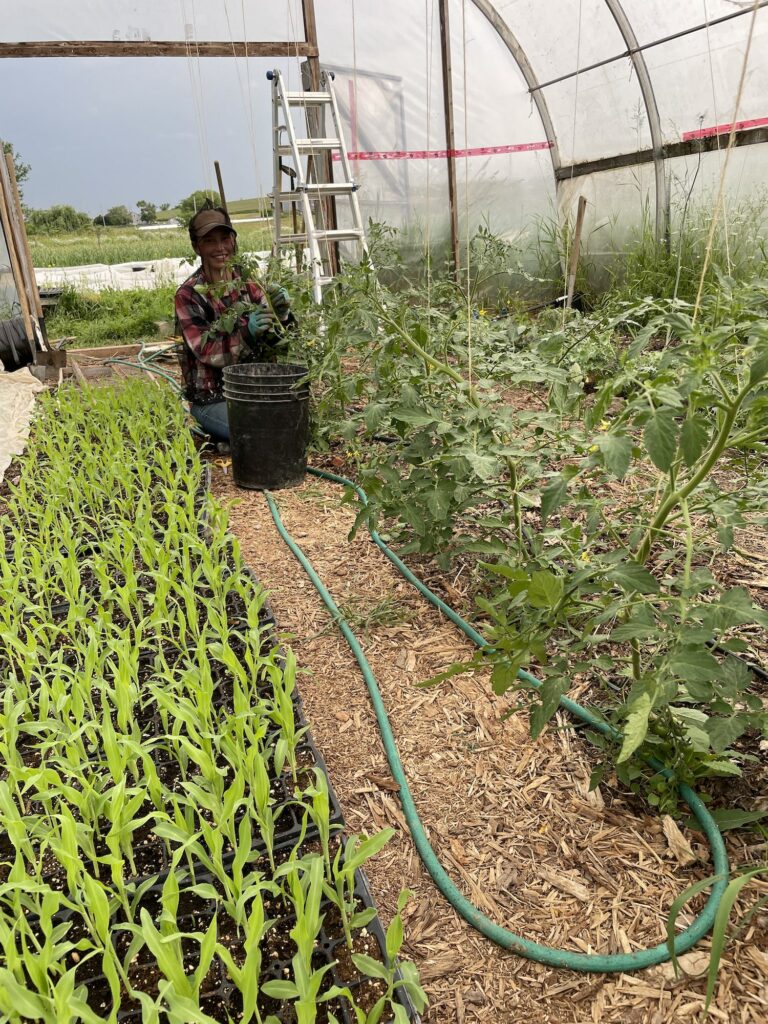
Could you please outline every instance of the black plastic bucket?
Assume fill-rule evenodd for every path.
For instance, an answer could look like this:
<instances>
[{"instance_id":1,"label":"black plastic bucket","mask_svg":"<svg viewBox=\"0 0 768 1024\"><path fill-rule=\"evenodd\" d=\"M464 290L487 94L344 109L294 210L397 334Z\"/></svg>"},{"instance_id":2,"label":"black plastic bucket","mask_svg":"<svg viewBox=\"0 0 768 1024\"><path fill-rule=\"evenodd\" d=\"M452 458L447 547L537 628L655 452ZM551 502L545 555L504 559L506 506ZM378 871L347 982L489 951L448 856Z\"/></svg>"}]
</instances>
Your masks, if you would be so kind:
<instances>
[{"instance_id":1,"label":"black plastic bucket","mask_svg":"<svg viewBox=\"0 0 768 1024\"><path fill-rule=\"evenodd\" d=\"M302 482L306 472L306 453L310 432L309 409L309 387L301 382L308 372L306 367L294 364L248 363L226 367L223 372L224 394L227 403L233 476L237 486L250 489L277 489L296 486Z\"/></svg>"}]
</instances>

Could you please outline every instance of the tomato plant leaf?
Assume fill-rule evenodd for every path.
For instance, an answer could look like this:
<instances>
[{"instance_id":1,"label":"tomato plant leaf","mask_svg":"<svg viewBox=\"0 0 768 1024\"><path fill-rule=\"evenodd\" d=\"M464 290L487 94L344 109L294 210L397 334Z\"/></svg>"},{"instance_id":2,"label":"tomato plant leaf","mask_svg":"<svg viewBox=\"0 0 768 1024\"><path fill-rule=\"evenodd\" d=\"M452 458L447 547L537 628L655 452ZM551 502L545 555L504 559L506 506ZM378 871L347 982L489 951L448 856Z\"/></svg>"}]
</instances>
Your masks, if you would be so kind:
<instances>
[{"instance_id":1,"label":"tomato plant leaf","mask_svg":"<svg viewBox=\"0 0 768 1024\"><path fill-rule=\"evenodd\" d=\"M671 467L677 445L677 429L672 411L668 409L661 409L653 412L645 426L644 433L644 441L649 456L656 468L663 472L668 472Z\"/></svg>"},{"instance_id":2,"label":"tomato plant leaf","mask_svg":"<svg viewBox=\"0 0 768 1024\"><path fill-rule=\"evenodd\" d=\"M536 739L540 734L546 724L556 712L561 698L568 688L568 681L560 677L550 677L543 682L538 692L540 702L533 705L530 714L530 732L532 739Z\"/></svg>"},{"instance_id":3,"label":"tomato plant leaf","mask_svg":"<svg viewBox=\"0 0 768 1024\"><path fill-rule=\"evenodd\" d=\"M673 652L669 660L669 668L676 675L687 681L705 683L715 678L719 675L721 667L716 658L706 650L696 647L683 647Z\"/></svg>"},{"instance_id":4,"label":"tomato plant leaf","mask_svg":"<svg viewBox=\"0 0 768 1024\"><path fill-rule=\"evenodd\" d=\"M725 809L710 810L709 813L714 820L721 831L739 828L768 817L768 811L749 811L738 809Z\"/></svg>"},{"instance_id":5,"label":"tomato plant leaf","mask_svg":"<svg viewBox=\"0 0 768 1024\"><path fill-rule=\"evenodd\" d=\"M764 349L750 366L749 380L749 384L753 386L763 380L768 374L768 350Z\"/></svg>"},{"instance_id":6,"label":"tomato plant leaf","mask_svg":"<svg viewBox=\"0 0 768 1024\"><path fill-rule=\"evenodd\" d=\"M713 717L708 720L705 726L713 750L717 753L721 753L743 734L749 724L749 717L736 714L729 718Z\"/></svg>"},{"instance_id":7,"label":"tomato plant leaf","mask_svg":"<svg viewBox=\"0 0 768 1024\"><path fill-rule=\"evenodd\" d=\"M546 526L547 521L550 515L562 504L566 497L567 493L567 482L561 474L556 474L541 492L541 505L540 507L542 527Z\"/></svg>"},{"instance_id":8,"label":"tomato plant leaf","mask_svg":"<svg viewBox=\"0 0 768 1024\"><path fill-rule=\"evenodd\" d=\"M532 607L542 609L553 609L561 599L564 589L564 580L548 570L539 570L532 573L528 590L528 601Z\"/></svg>"},{"instance_id":9,"label":"tomato plant leaf","mask_svg":"<svg viewBox=\"0 0 768 1024\"><path fill-rule=\"evenodd\" d=\"M626 475L632 458L633 442L628 436L611 433L599 435L596 442L603 456L604 463L609 472L620 479Z\"/></svg>"},{"instance_id":10,"label":"tomato plant leaf","mask_svg":"<svg viewBox=\"0 0 768 1024\"><path fill-rule=\"evenodd\" d=\"M641 745L645 739L648 731L649 718L653 703L653 698L651 693L647 688L631 702L623 731L623 742L617 763L626 762Z\"/></svg>"},{"instance_id":11,"label":"tomato plant leaf","mask_svg":"<svg viewBox=\"0 0 768 1024\"><path fill-rule=\"evenodd\" d=\"M680 451L686 466L691 467L698 461L706 445L709 434L709 428L705 418L696 414L686 419L683 424L680 435Z\"/></svg>"},{"instance_id":12,"label":"tomato plant leaf","mask_svg":"<svg viewBox=\"0 0 768 1024\"><path fill-rule=\"evenodd\" d=\"M633 561L621 562L605 574L607 579L617 584L627 593L654 594L659 592L660 586L655 577L643 566Z\"/></svg>"}]
</instances>

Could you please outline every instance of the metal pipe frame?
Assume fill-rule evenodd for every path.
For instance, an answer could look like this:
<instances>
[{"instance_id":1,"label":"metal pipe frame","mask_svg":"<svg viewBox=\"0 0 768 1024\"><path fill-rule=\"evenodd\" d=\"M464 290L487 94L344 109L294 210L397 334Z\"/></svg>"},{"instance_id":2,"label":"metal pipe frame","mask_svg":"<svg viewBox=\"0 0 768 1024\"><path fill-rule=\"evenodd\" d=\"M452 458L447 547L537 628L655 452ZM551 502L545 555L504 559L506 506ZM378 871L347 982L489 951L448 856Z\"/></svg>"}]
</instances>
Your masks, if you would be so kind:
<instances>
[{"instance_id":1,"label":"metal pipe frame","mask_svg":"<svg viewBox=\"0 0 768 1024\"><path fill-rule=\"evenodd\" d=\"M525 52L516 37L490 0L472 0L474 5L492 26L513 57L525 81L542 123L549 146L549 150L556 179L561 162L558 140L546 101L542 94L540 85Z\"/></svg>"},{"instance_id":2,"label":"metal pipe frame","mask_svg":"<svg viewBox=\"0 0 768 1024\"><path fill-rule=\"evenodd\" d=\"M630 47L618 54L601 60L572 72L567 73L539 84L537 88L541 90L593 70L632 56L636 53L642 53L649 49L665 44L747 14L752 14L753 6L749 6L743 8L707 22L690 27L641 45ZM768 0L759 0L758 9L768 6Z\"/></svg>"},{"instance_id":3,"label":"metal pipe frame","mask_svg":"<svg viewBox=\"0 0 768 1024\"><path fill-rule=\"evenodd\" d=\"M668 192L667 188L663 138L658 107L645 58L639 47L633 28L619 0L604 0L615 21L631 55L631 59L636 72L647 115L651 139L655 176L656 195L655 212L655 234L657 242L668 237Z\"/></svg>"}]
</instances>

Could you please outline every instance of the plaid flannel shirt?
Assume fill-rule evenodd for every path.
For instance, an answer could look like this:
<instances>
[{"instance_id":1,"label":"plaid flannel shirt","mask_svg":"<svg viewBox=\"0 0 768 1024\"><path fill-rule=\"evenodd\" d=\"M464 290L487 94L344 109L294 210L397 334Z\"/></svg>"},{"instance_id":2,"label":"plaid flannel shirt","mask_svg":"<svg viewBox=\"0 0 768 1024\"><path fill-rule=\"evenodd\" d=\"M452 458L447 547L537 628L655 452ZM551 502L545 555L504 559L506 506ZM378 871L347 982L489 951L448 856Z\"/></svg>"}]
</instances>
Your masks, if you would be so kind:
<instances>
[{"instance_id":1,"label":"plaid flannel shirt","mask_svg":"<svg viewBox=\"0 0 768 1024\"><path fill-rule=\"evenodd\" d=\"M247 326L247 315L241 316L231 333L211 331L211 326L235 301L244 300L259 304L265 296L263 292L254 282L233 282L233 290L220 298L196 291L196 287L208 284L201 266L178 289L175 297L176 333L185 339L179 355L185 385L184 396L192 403L206 404L223 399L223 368L248 358L252 353L252 343Z\"/></svg>"}]
</instances>

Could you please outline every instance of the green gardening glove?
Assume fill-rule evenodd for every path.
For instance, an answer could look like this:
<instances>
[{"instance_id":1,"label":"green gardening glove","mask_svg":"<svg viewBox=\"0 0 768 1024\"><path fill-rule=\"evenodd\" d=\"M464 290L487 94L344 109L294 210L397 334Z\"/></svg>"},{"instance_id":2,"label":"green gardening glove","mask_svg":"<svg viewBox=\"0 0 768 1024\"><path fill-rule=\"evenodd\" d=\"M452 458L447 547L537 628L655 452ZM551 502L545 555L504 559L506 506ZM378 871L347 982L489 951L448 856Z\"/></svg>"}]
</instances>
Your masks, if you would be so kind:
<instances>
[{"instance_id":1,"label":"green gardening glove","mask_svg":"<svg viewBox=\"0 0 768 1024\"><path fill-rule=\"evenodd\" d=\"M272 312L268 309L260 307L249 314L247 324L249 333L254 340L261 338L270 331L274 329L275 322L275 318Z\"/></svg>"},{"instance_id":2,"label":"green gardening glove","mask_svg":"<svg viewBox=\"0 0 768 1024\"><path fill-rule=\"evenodd\" d=\"M290 313L290 298L288 293L284 287L274 284L267 287L267 294L274 312L280 321L286 320Z\"/></svg>"}]
</instances>

